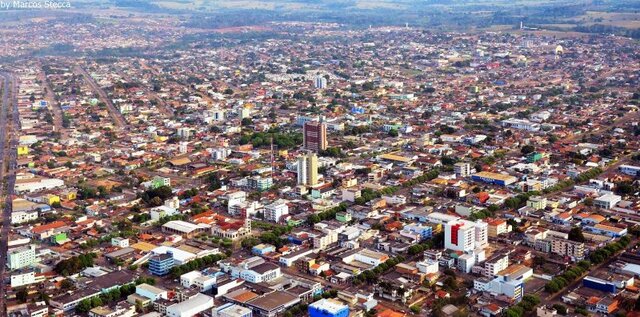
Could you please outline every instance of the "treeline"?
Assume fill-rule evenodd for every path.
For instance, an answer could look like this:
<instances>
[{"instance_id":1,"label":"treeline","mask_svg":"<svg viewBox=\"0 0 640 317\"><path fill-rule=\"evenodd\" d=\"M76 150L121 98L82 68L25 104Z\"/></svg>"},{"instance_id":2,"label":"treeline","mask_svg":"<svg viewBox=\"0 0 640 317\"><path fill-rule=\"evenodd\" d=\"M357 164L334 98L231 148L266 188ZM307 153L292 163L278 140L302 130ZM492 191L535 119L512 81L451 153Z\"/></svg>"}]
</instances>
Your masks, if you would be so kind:
<instances>
[{"instance_id":1,"label":"treeline","mask_svg":"<svg viewBox=\"0 0 640 317\"><path fill-rule=\"evenodd\" d=\"M94 266L94 259L98 256L94 253L86 253L58 262L54 268L54 271L58 274L65 276L73 275L88 267Z\"/></svg>"},{"instance_id":2,"label":"treeline","mask_svg":"<svg viewBox=\"0 0 640 317\"><path fill-rule=\"evenodd\" d=\"M540 302L540 298L535 295L524 295L522 300L516 305L511 307L506 311L505 316L510 317L520 317L533 311Z\"/></svg>"},{"instance_id":3,"label":"treeline","mask_svg":"<svg viewBox=\"0 0 640 317\"><path fill-rule=\"evenodd\" d=\"M590 268L591 264L589 261L584 261L584 260L577 263L577 265L569 268L559 276L556 276L550 281L545 284L545 291L551 293L555 293L564 288L574 281L583 274Z\"/></svg>"},{"instance_id":4,"label":"treeline","mask_svg":"<svg viewBox=\"0 0 640 317\"><path fill-rule=\"evenodd\" d=\"M125 299L136 291L136 286L144 283L152 285L155 285L155 279L151 278L147 278L141 277L136 280L135 283L131 283L125 284L108 292L100 294L99 296L95 296L91 298L85 299L79 302L75 309L76 312L83 314L96 307L102 306L121 301L121 300Z\"/></svg>"},{"instance_id":5,"label":"treeline","mask_svg":"<svg viewBox=\"0 0 640 317\"><path fill-rule=\"evenodd\" d=\"M359 274L353 278L353 283L356 285L361 284L364 282L371 284L378 281L380 274L385 272L389 269L395 267L399 263L403 262L406 259L402 256L396 256L398 257L391 258L372 269L364 271Z\"/></svg>"},{"instance_id":6,"label":"treeline","mask_svg":"<svg viewBox=\"0 0 640 317\"><path fill-rule=\"evenodd\" d=\"M630 29L622 27L618 27L610 25L596 24L591 25L580 25L573 28L572 30L576 32L586 33L609 34L614 34L620 36L628 37L636 39L640 39L640 28Z\"/></svg>"},{"instance_id":7,"label":"treeline","mask_svg":"<svg viewBox=\"0 0 640 317\"><path fill-rule=\"evenodd\" d=\"M589 170L580 174L573 180L570 179L559 182L555 185L545 189L542 192L546 194L563 190L569 188L577 183L587 182L588 180L597 176L603 172L602 168L597 167Z\"/></svg>"},{"instance_id":8,"label":"treeline","mask_svg":"<svg viewBox=\"0 0 640 317\"><path fill-rule=\"evenodd\" d=\"M199 258L193 260L179 266L175 266L170 269L170 274L172 278L179 278L183 274L187 273L194 270L201 270L218 262L226 257L224 254L212 254L214 255L209 255Z\"/></svg>"}]
</instances>

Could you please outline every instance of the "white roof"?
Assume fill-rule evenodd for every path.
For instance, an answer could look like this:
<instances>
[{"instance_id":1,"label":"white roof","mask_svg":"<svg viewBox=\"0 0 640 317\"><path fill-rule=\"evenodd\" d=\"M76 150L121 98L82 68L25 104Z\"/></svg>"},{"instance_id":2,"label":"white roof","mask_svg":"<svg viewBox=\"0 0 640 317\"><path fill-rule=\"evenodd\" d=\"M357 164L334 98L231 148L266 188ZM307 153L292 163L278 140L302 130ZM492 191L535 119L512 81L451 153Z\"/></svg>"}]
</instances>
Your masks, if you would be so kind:
<instances>
[{"instance_id":1,"label":"white roof","mask_svg":"<svg viewBox=\"0 0 640 317\"><path fill-rule=\"evenodd\" d=\"M192 253L179 249L167 246L160 246L152 250L152 253L157 254L161 254L172 253L173 259L179 262L183 263L188 261L196 257L196 255Z\"/></svg>"},{"instance_id":2,"label":"white roof","mask_svg":"<svg viewBox=\"0 0 640 317\"><path fill-rule=\"evenodd\" d=\"M184 221L176 220L166 222L163 226L171 229L177 231L185 233L189 233L196 230L204 228L210 228L206 225L202 224L195 224Z\"/></svg>"}]
</instances>

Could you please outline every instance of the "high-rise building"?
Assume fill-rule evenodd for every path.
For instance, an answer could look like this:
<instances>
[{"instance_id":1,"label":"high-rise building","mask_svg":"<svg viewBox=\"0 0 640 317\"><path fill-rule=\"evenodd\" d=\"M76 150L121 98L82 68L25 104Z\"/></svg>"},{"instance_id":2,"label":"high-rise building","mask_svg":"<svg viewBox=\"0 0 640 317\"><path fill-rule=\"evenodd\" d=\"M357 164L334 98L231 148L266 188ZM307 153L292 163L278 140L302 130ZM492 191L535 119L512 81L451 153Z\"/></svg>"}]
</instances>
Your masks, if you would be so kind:
<instances>
[{"instance_id":1,"label":"high-rise building","mask_svg":"<svg viewBox=\"0 0 640 317\"><path fill-rule=\"evenodd\" d=\"M448 249L457 251L470 252L475 249L475 226L473 222L462 220L454 220L445 224L445 248Z\"/></svg>"},{"instance_id":2,"label":"high-rise building","mask_svg":"<svg viewBox=\"0 0 640 317\"><path fill-rule=\"evenodd\" d=\"M313 151L318 152L322 150L326 150L328 145L327 138L327 128L325 122L319 121L321 122L305 122L303 129L303 145L305 149Z\"/></svg>"},{"instance_id":3,"label":"high-rise building","mask_svg":"<svg viewBox=\"0 0 640 317\"><path fill-rule=\"evenodd\" d=\"M454 172L456 176L461 177L466 177L470 175L471 173L470 168L471 170L470 164L465 162L459 162L455 164L454 165Z\"/></svg>"},{"instance_id":4,"label":"high-rise building","mask_svg":"<svg viewBox=\"0 0 640 317\"><path fill-rule=\"evenodd\" d=\"M298 184L301 185L313 186L318 184L318 159L315 153L311 152L302 155L298 159L297 174Z\"/></svg>"},{"instance_id":5,"label":"high-rise building","mask_svg":"<svg viewBox=\"0 0 640 317\"><path fill-rule=\"evenodd\" d=\"M26 246L17 248L10 250L7 255L8 259L8 266L10 270L14 270L26 267L31 265L37 262L36 254L35 249L36 249L35 245Z\"/></svg>"},{"instance_id":6,"label":"high-rise building","mask_svg":"<svg viewBox=\"0 0 640 317\"><path fill-rule=\"evenodd\" d=\"M318 89L325 89L327 86L327 80L324 76L320 75L317 75L315 78L314 87Z\"/></svg>"},{"instance_id":7,"label":"high-rise building","mask_svg":"<svg viewBox=\"0 0 640 317\"><path fill-rule=\"evenodd\" d=\"M452 220L445 223L445 248L447 249L466 252L471 252L478 248L481 248L487 245L488 241L488 223L481 221L473 222L460 219L458 220Z\"/></svg>"}]
</instances>

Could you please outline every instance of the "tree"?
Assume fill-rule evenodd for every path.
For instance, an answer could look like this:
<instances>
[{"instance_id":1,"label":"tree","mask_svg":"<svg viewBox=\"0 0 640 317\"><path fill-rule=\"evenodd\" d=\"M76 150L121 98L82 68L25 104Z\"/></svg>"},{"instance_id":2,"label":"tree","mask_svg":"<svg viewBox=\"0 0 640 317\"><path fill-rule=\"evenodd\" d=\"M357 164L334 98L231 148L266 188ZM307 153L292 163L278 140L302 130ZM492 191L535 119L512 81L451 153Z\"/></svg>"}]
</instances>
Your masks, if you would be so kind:
<instances>
[{"instance_id":1,"label":"tree","mask_svg":"<svg viewBox=\"0 0 640 317\"><path fill-rule=\"evenodd\" d=\"M581 228L577 226L574 226L570 231L568 235L569 240L575 241L578 242L583 242L586 240L584 236Z\"/></svg>"},{"instance_id":2,"label":"tree","mask_svg":"<svg viewBox=\"0 0 640 317\"><path fill-rule=\"evenodd\" d=\"M531 145L526 145L521 148L521 153L524 155L526 155L535 151L535 147Z\"/></svg>"},{"instance_id":3,"label":"tree","mask_svg":"<svg viewBox=\"0 0 640 317\"><path fill-rule=\"evenodd\" d=\"M397 129L391 129L388 131L388 135L391 137L396 137L400 134L399 133Z\"/></svg>"},{"instance_id":4,"label":"tree","mask_svg":"<svg viewBox=\"0 0 640 317\"><path fill-rule=\"evenodd\" d=\"M557 313L561 315L565 315L567 314L567 310L566 306L559 304L554 304L553 307L557 312Z\"/></svg>"},{"instance_id":5,"label":"tree","mask_svg":"<svg viewBox=\"0 0 640 317\"><path fill-rule=\"evenodd\" d=\"M415 314L419 314L421 310L420 306L414 305L410 307L410 310Z\"/></svg>"},{"instance_id":6,"label":"tree","mask_svg":"<svg viewBox=\"0 0 640 317\"><path fill-rule=\"evenodd\" d=\"M244 126L248 126L252 124L253 122L251 118L243 118L241 121L241 125Z\"/></svg>"}]
</instances>

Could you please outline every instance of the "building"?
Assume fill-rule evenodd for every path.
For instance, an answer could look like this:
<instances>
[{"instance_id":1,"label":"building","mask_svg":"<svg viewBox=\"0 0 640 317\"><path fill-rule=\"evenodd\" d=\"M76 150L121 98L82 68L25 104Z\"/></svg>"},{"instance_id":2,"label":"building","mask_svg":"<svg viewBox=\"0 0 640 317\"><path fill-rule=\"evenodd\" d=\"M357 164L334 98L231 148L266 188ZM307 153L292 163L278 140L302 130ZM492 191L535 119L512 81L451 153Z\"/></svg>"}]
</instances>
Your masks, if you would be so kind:
<instances>
[{"instance_id":1,"label":"building","mask_svg":"<svg viewBox=\"0 0 640 317\"><path fill-rule=\"evenodd\" d=\"M301 301L299 297L290 293L281 291L275 291L253 299L247 302L246 305L254 311L256 317L276 317L290 307L292 307Z\"/></svg>"},{"instance_id":2,"label":"building","mask_svg":"<svg viewBox=\"0 0 640 317\"><path fill-rule=\"evenodd\" d=\"M316 154L312 152L302 155L298 158L297 171L297 182L299 185L314 186L318 184L318 158Z\"/></svg>"},{"instance_id":3,"label":"building","mask_svg":"<svg viewBox=\"0 0 640 317\"><path fill-rule=\"evenodd\" d=\"M35 271L30 270L30 271L13 274L11 276L10 284L12 288L43 282L45 279L45 275L36 275Z\"/></svg>"},{"instance_id":4,"label":"building","mask_svg":"<svg viewBox=\"0 0 640 317\"><path fill-rule=\"evenodd\" d=\"M152 255L149 261L149 270L151 274L161 276L168 274L171 268L175 265L173 257L171 253L167 252L168 253Z\"/></svg>"},{"instance_id":5,"label":"building","mask_svg":"<svg viewBox=\"0 0 640 317\"><path fill-rule=\"evenodd\" d=\"M166 308L166 316L171 317L188 317L195 316L207 310L211 309L214 305L214 301L213 297L200 293L186 300L179 303L174 304Z\"/></svg>"},{"instance_id":6,"label":"building","mask_svg":"<svg viewBox=\"0 0 640 317\"><path fill-rule=\"evenodd\" d=\"M344 304L338 300L332 299L321 299L309 305L308 308L309 317L349 317L349 306Z\"/></svg>"},{"instance_id":7,"label":"building","mask_svg":"<svg viewBox=\"0 0 640 317\"><path fill-rule=\"evenodd\" d=\"M289 208L287 204L284 200L278 200L264 207L264 219L269 221L276 222L280 222L281 218L289 213Z\"/></svg>"},{"instance_id":8,"label":"building","mask_svg":"<svg viewBox=\"0 0 640 317\"><path fill-rule=\"evenodd\" d=\"M509 259L508 254L501 254L499 253L486 260L484 264L484 275L488 277L494 277L498 275L498 273L504 270L508 267L509 263Z\"/></svg>"},{"instance_id":9,"label":"building","mask_svg":"<svg viewBox=\"0 0 640 317\"><path fill-rule=\"evenodd\" d=\"M160 299L168 299L168 291L155 286L144 283L143 284L137 285L135 293L141 296L149 299L153 302Z\"/></svg>"},{"instance_id":10,"label":"building","mask_svg":"<svg viewBox=\"0 0 640 317\"><path fill-rule=\"evenodd\" d=\"M323 121L317 122L313 121L309 121L304 123L303 130L303 144L304 148L311 151L318 152L326 149L328 145L327 138L326 125Z\"/></svg>"},{"instance_id":11,"label":"building","mask_svg":"<svg viewBox=\"0 0 640 317\"><path fill-rule=\"evenodd\" d=\"M490 220L488 223L488 236L494 238L499 236L500 235L508 232L508 225L506 220L502 219L493 219L495 220Z\"/></svg>"},{"instance_id":12,"label":"building","mask_svg":"<svg viewBox=\"0 0 640 317\"><path fill-rule=\"evenodd\" d=\"M327 86L327 80L324 76L320 75L318 75L315 77L314 84L315 88L318 89L325 89Z\"/></svg>"},{"instance_id":13,"label":"building","mask_svg":"<svg viewBox=\"0 0 640 317\"><path fill-rule=\"evenodd\" d=\"M162 225L162 231L166 233L183 235L186 238L191 238L201 233L209 231L210 227L206 225L202 224L194 224L189 222L178 220L172 220Z\"/></svg>"},{"instance_id":14,"label":"building","mask_svg":"<svg viewBox=\"0 0 640 317\"><path fill-rule=\"evenodd\" d=\"M593 205L600 208L606 209L610 209L614 207L622 200L621 196L610 193L607 193L593 200Z\"/></svg>"},{"instance_id":15,"label":"building","mask_svg":"<svg viewBox=\"0 0 640 317\"><path fill-rule=\"evenodd\" d=\"M466 177L470 175L471 173L471 167L470 163L463 162L459 162L455 164L454 165L454 172L457 177Z\"/></svg>"},{"instance_id":16,"label":"building","mask_svg":"<svg viewBox=\"0 0 640 317\"><path fill-rule=\"evenodd\" d=\"M623 173L631 176L635 176L639 175L640 170L640 166L624 165L620 165L618 169L619 169L619 171Z\"/></svg>"},{"instance_id":17,"label":"building","mask_svg":"<svg viewBox=\"0 0 640 317\"><path fill-rule=\"evenodd\" d=\"M540 196L533 196L528 199L526 205L534 210L541 210L546 208L547 206L547 198Z\"/></svg>"},{"instance_id":18,"label":"building","mask_svg":"<svg viewBox=\"0 0 640 317\"><path fill-rule=\"evenodd\" d=\"M251 309L235 304L231 303L227 303L221 306L217 307L213 309L212 317L252 317L253 315Z\"/></svg>"},{"instance_id":19,"label":"building","mask_svg":"<svg viewBox=\"0 0 640 317\"><path fill-rule=\"evenodd\" d=\"M485 246L488 242L488 224L482 221L474 222L463 220L453 220L445 223L445 248L448 249L457 251L470 252L479 247Z\"/></svg>"},{"instance_id":20,"label":"building","mask_svg":"<svg viewBox=\"0 0 640 317\"><path fill-rule=\"evenodd\" d=\"M483 171L472 175L471 177L473 181L482 182L502 186L507 186L512 184L518 181L516 177L510 175Z\"/></svg>"},{"instance_id":21,"label":"building","mask_svg":"<svg viewBox=\"0 0 640 317\"><path fill-rule=\"evenodd\" d=\"M584 243L570 240L566 239L556 238L551 238L551 252L562 256L566 256L571 258L575 260L580 260L584 259L585 245Z\"/></svg>"},{"instance_id":22,"label":"building","mask_svg":"<svg viewBox=\"0 0 640 317\"><path fill-rule=\"evenodd\" d=\"M8 259L7 264L10 270L14 270L30 266L36 262L36 252L35 254L36 246L34 245L30 245L9 250L8 255Z\"/></svg>"}]
</instances>

